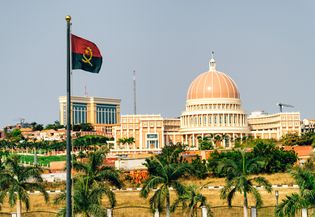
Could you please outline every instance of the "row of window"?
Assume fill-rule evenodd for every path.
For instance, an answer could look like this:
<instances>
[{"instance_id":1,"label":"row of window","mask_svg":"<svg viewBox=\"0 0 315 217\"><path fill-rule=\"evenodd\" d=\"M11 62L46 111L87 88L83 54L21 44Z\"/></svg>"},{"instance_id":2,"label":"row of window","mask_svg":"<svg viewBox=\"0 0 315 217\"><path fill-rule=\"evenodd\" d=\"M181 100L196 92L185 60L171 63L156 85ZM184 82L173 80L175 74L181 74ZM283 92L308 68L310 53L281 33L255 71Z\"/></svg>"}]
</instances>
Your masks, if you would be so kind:
<instances>
[{"instance_id":1,"label":"row of window","mask_svg":"<svg viewBox=\"0 0 315 217\"><path fill-rule=\"evenodd\" d=\"M85 104L74 103L73 105L73 109L72 114L73 112L73 118L72 122L74 125L77 124L83 123L87 123L87 105Z\"/></svg>"},{"instance_id":2,"label":"row of window","mask_svg":"<svg viewBox=\"0 0 315 217\"><path fill-rule=\"evenodd\" d=\"M187 106L187 111L201 110L218 109L218 110L225 109L229 109L234 110L241 109L240 105L238 104L207 104L205 105L191 105Z\"/></svg>"},{"instance_id":3,"label":"row of window","mask_svg":"<svg viewBox=\"0 0 315 217\"><path fill-rule=\"evenodd\" d=\"M203 125L206 126L214 124L214 125L219 124L233 124L240 123L244 125L245 125L245 115L236 115L231 114L229 115L213 115L193 116L187 116L182 119L183 123L185 126L190 125L195 125L199 126Z\"/></svg>"},{"instance_id":4,"label":"row of window","mask_svg":"<svg viewBox=\"0 0 315 217\"><path fill-rule=\"evenodd\" d=\"M97 103L96 108L96 123L99 124L116 124L117 122L116 117L117 113L116 110L116 106L112 105L98 105Z\"/></svg>"}]
</instances>

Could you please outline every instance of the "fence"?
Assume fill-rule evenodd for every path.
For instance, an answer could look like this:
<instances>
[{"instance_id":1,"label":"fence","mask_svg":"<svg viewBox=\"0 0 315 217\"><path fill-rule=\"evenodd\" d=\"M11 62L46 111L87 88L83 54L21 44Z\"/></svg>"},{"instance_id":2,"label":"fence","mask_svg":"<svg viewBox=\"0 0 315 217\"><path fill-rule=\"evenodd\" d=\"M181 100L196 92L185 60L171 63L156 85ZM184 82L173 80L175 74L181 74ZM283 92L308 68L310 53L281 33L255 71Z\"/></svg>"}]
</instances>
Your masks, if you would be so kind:
<instances>
[{"instance_id":1,"label":"fence","mask_svg":"<svg viewBox=\"0 0 315 217\"><path fill-rule=\"evenodd\" d=\"M153 213L149 207L145 206L125 206L123 207L116 207L110 212L108 217L165 217L165 212L157 213L159 212ZM230 208L226 206L217 206L215 207L211 207L212 217L242 217L244 211L242 206L234 206ZM275 210L275 206L267 206L256 209L253 213L253 210L249 208L248 211L248 216L253 217L274 217ZM42 211L32 211L30 212L26 212L22 213L22 217L55 217L58 212ZM178 207L175 212L171 213L171 217L187 217L189 216L188 212L184 210L180 207ZM0 217L12 217L16 215L6 212L0 212ZM309 217L315 214L315 209L307 209L307 216L304 217ZM206 215L202 215L202 209L198 207L197 212L197 217L203 217ZM295 217L302 217L302 211L300 210ZM256 213L254 216L254 212Z\"/></svg>"}]
</instances>

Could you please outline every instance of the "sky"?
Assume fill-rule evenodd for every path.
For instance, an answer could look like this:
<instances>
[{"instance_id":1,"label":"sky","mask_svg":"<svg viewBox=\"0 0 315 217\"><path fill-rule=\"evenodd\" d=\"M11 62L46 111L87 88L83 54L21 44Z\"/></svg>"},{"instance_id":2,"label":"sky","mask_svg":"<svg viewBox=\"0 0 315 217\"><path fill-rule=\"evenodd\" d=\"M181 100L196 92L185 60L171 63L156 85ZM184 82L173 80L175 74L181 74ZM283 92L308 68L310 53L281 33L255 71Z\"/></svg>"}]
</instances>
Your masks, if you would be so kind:
<instances>
[{"instance_id":1,"label":"sky","mask_svg":"<svg viewBox=\"0 0 315 217\"><path fill-rule=\"evenodd\" d=\"M1 69L0 76L0 127L17 123L22 117L27 122L47 124L59 119L59 108L58 97L66 94L66 15L72 15L72 33L95 42L100 49L103 56L103 64L99 75L77 70L73 71L72 82L72 95L81 96L85 94L85 88L88 96L108 97L121 99L121 114L133 114L133 87L132 72L136 69L137 83L137 114L160 114L164 117L179 117L185 109L186 94L190 83L200 74L208 70L208 62L211 57L211 51L214 51L218 70L226 73L235 81L240 91L243 109L248 113L257 110L273 113L280 111L276 103L280 102L294 105L295 108L284 108L285 111L299 111L302 118L315 119L314 81L315 55L315 1L307 0L302 1L284 0L245 1L181 0L107 0L91 1L81 0L53 1L33 0L23 1L1 1L0 14L1 37L0 62Z\"/></svg>"}]
</instances>

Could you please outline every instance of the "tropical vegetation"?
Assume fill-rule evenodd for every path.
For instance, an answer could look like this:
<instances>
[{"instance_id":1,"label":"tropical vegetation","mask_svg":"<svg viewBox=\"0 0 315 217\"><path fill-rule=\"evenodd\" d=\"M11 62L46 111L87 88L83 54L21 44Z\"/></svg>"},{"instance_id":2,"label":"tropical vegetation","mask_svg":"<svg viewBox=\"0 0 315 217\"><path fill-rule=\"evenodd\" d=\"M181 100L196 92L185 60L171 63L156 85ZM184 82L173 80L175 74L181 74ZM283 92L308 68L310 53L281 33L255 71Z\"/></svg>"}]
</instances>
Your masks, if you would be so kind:
<instances>
[{"instance_id":1,"label":"tropical vegetation","mask_svg":"<svg viewBox=\"0 0 315 217\"><path fill-rule=\"evenodd\" d=\"M252 151L248 151L246 155L248 159L253 159L258 160L261 162L255 169L251 171L252 174L265 173L272 174L270 173L284 172L289 170L294 165L297 160L297 154L293 151L286 151L281 148L275 146L273 142L269 140L265 141L266 140L258 140ZM241 154L238 150L226 151L222 151L220 152L216 150L210 155L208 162L208 168L212 175L216 177L226 177L228 173L224 170L219 170L219 163L226 159L236 160L241 158Z\"/></svg>"},{"instance_id":2,"label":"tropical vegetation","mask_svg":"<svg viewBox=\"0 0 315 217\"><path fill-rule=\"evenodd\" d=\"M184 149L179 145L172 145L164 149L163 149L161 154L155 157L147 158L145 164L148 170L149 175L148 179L144 181L143 186L140 192L141 197L147 198L152 190L158 188L153 194L149 201L151 209L154 211L156 209L160 211L164 210L164 203L165 205L166 217L170 217L171 206L170 189L172 187L177 195L178 196L185 194L185 188L183 184L179 181L180 178L188 174L191 169L190 165L182 160L180 154Z\"/></svg>"},{"instance_id":3,"label":"tropical vegetation","mask_svg":"<svg viewBox=\"0 0 315 217\"><path fill-rule=\"evenodd\" d=\"M183 194L178 196L178 197L174 202L171 207L171 211L173 211L173 212L181 205L183 210L187 210L188 213L190 217L197 217L198 215L198 209L204 207L208 210L207 211L208 216L212 216L210 205L207 203L207 199L206 198L201 192L203 186L202 186L198 188L198 187L194 185L190 185L186 187L185 186L185 190Z\"/></svg>"},{"instance_id":4,"label":"tropical vegetation","mask_svg":"<svg viewBox=\"0 0 315 217\"><path fill-rule=\"evenodd\" d=\"M251 194L253 195L256 202L255 206L260 207L263 203L259 191L255 188L254 183L264 187L265 190L270 193L272 189L270 184L265 178L257 176L250 177L251 171L256 171L259 166L259 162L255 159L248 159L247 155L245 150L239 151L241 158L235 159L224 159L218 164L219 170L226 171L226 184L221 191L221 198L227 200L228 206L232 206L232 201L234 197L237 192L243 194L244 201L243 203L244 213L244 217L248 217L248 195Z\"/></svg>"},{"instance_id":5,"label":"tropical vegetation","mask_svg":"<svg viewBox=\"0 0 315 217\"><path fill-rule=\"evenodd\" d=\"M310 170L306 168L295 168L295 169L291 171L291 173L294 178L299 186L299 193L294 193L290 195L287 195L285 199L282 200L282 201L276 209L276 216L279 217L284 217L286 216L291 217L295 217L298 212L299 211L303 208L307 209L311 208L315 208L315 177L314 170Z\"/></svg>"},{"instance_id":6,"label":"tropical vegetation","mask_svg":"<svg viewBox=\"0 0 315 217\"><path fill-rule=\"evenodd\" d=\"M107 196L109 203L109 208L113 208L116 204L116 200L114 192L110 189L113 187L122 188L122 183L119 178L119 174L118 171L111 167L105 166L103 165L106 155L106 151L100 150L94 152L89 153L88 158L88 162L86 163L79 162L77 161L73 163L73 168L78 171L78 175L74 177L73 200L74 214L81 214L86 217L93 216L106 216L106 210L104 205L102 205L102 200L103 196ZM59 204L66 199L65 193L55 198L55 204ZM65 207L59 211L59 216L64 216L66 209Z\"/></svg>"},{"instance_id":7,"label":"tropical vegetation","mask_svg":"<svg viewBox=\"0 0 315 217\"><path fill-rule=\"evenodd\" d=\"M12 208L15 204L17 207L17 217L21 217L22 207L22 202L25 206L26 210L29 210L30 206L29 192L37 190L37 191L41 192L46 202L48 201L48 194L45 189L43 185L43 180L40 175L43 172L41 168L36 166L24 166L19 164L19 156L14 155L7 158L5 162L5 166L1 168L0 183L0 190L1 188L0 197L0 203L3 203L5 198L8 198L9 203Z\"/></svg>"},{"instance_id":8,"label":"tropical vegetation","mask_svg":"<svg viewBox=\"0 0 315 217\"><path fill-rule=\"evenodd\" d=\"M282 144L286 145L287 146L294 146L301 145L299 146L315 145L315 132L305 132L307 133L303 133L300 135L296 133L292 133L286 134L283 136L282 136L281 140Z\"/></svg>"}]
</instances>

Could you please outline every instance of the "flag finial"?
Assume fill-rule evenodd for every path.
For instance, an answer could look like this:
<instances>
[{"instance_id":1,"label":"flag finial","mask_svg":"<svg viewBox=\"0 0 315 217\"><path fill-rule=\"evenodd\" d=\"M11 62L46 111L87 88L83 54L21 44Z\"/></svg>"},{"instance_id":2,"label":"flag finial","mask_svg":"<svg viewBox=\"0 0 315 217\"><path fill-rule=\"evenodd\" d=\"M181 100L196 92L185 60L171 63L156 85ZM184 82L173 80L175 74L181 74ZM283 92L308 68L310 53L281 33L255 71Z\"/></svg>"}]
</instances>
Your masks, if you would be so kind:
<instances>
[{"instance_id":1,"label":"flag finial","mask_svg":"<svg viewBox=\"0 0 315 217\"><path fill-rule=\"evenodd\" d=\"M209 62L209 71L216 71L216 62L214 58L214 51L211 52L212 57Z\"/></svg>"},{"instance_id":2,"label":"flag finial","mask_svg":"<svg viewBox=\"0 0 315 217\"><path fill-rule=\"evenodd\" d=\"M65 18L65 20L69 23L71 20L71 16L69 15L68 14Z\"/></svg>"}]
</instances>

